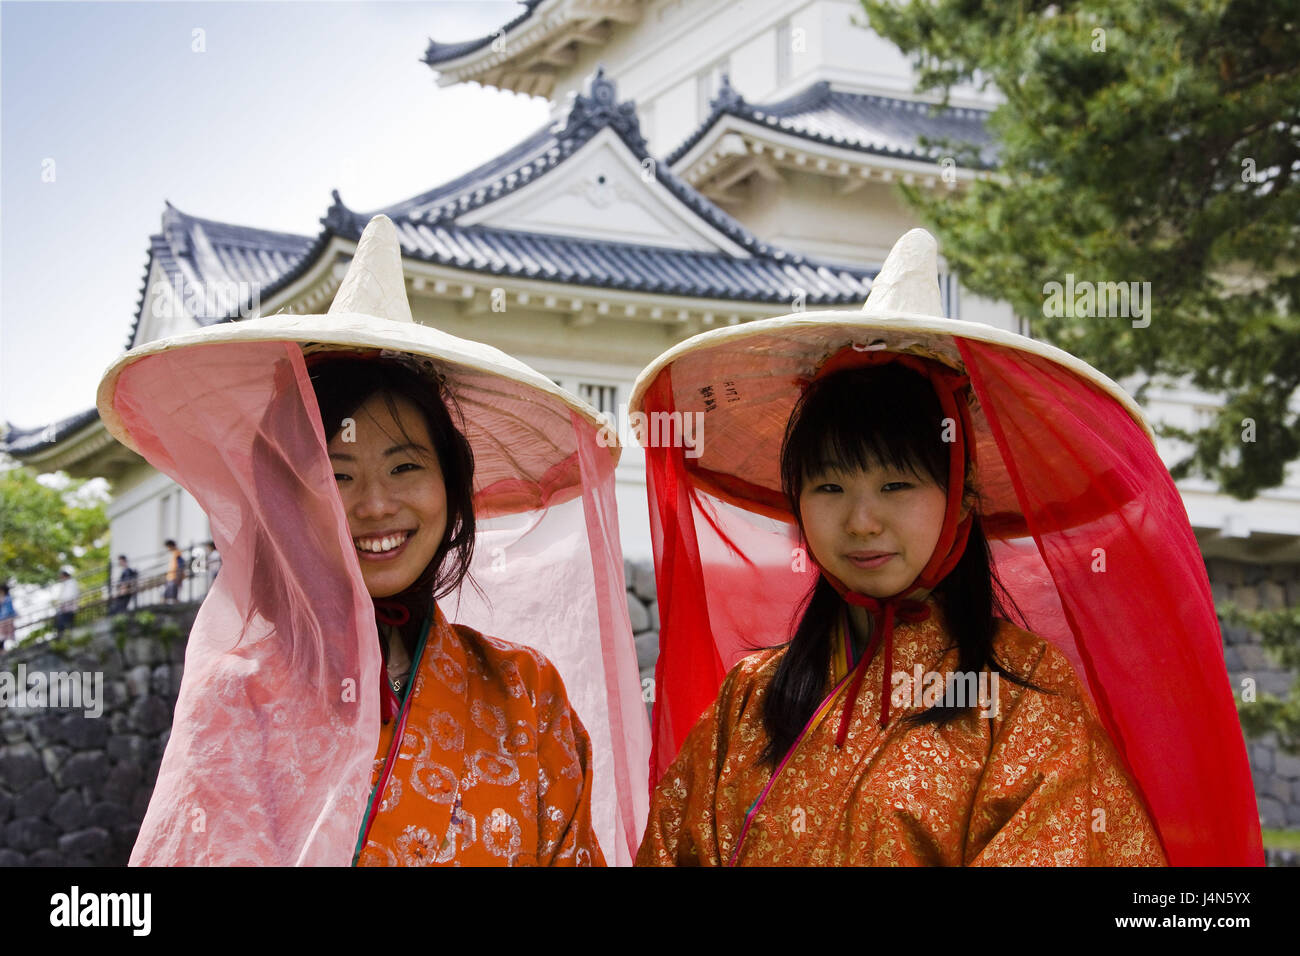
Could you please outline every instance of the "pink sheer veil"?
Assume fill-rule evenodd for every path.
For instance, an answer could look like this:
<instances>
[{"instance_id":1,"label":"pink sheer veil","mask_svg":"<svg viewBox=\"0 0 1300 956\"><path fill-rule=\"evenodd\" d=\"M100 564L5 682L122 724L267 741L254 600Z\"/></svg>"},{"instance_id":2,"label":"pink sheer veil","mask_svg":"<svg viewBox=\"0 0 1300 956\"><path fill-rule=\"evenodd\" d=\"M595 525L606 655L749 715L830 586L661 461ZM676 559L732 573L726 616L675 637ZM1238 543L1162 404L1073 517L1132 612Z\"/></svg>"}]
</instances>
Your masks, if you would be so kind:
<instances>
[{"instance_id":1,"label":"pink sheer veil","mask_svg":"<svg viewBox=\"0 0 1300 956\"><path fill-rule=\"evenodd\" d=\"M194 622L171 737L131 861L133 865L348 865L369 795L370 769L379 738L378 671L381 665L372 603L365 589L326 450L319 412L298 343L269 341L228 343L165 350L124 367L112 401L143 457L184 486L208 514L223 568ZM454 384L480 386L460 396L464 430L476 452L495 441L503 448L476 471L474 505L480 528L472 572L485 597L467 586L439 602L449 620L543 652L555 663L594 747L593 822L609 863L631 863L646 819L649 740L623 586L610 450L600 446L596 424L570 409L539 408L534 388L460 371ZM543 468L539 446L564 460ZM491 411L465 395L490 396Z\"/></svg>"}]
</instances>

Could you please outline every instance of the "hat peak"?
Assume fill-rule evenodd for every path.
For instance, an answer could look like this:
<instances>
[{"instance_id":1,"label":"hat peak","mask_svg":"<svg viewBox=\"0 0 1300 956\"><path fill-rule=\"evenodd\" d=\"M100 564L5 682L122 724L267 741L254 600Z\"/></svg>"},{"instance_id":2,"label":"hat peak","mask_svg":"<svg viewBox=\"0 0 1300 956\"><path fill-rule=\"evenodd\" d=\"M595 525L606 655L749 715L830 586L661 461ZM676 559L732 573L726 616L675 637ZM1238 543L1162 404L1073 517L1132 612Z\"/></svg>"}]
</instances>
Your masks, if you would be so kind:
<instances>
[{"instance_id":1,"label":"hat peak","mask_svg":"<svg viewBox=\"0 0 1300 956\"><path fill-rule=\"evenodd\" d=\"M943 315L938 278L937 255L938 244L934 236L925 229L914 228L898 239L873 282L862 311L869 313L902 312L939 316Z\"/></svg>"},{"instance_id":2,"label":"hat peak","mask_svg":"<svg viewBox=\"0 0 1300 956\"><path fill-rule=\"evenodd\" d=\"M356 250L329 310L328 314L357 313L400 322L413 322L405 287L400 248L394 223L388 216L381 214L373 217L365 228L357 244Z\"/></svg>"}]
</instances>

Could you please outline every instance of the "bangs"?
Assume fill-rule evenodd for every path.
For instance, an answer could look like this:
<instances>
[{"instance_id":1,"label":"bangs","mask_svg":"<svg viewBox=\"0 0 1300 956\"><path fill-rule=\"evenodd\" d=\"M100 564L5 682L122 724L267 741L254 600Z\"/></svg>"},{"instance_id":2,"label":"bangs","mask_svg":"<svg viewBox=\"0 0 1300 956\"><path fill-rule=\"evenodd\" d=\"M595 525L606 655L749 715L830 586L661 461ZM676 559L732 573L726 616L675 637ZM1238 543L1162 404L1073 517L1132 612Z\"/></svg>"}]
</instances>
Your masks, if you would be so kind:
<instances>
[{"instance_id":1,"label":"bangs","mask_svg":"<svg viewBox=\"0 0 1300 956\"><path fill-rule=\"evenodd\" d=\"M847 370L814 382L796 405L789 421L783 446L781 467L784 490L794 506L806 480L827 469L854 471L882 467L908 473L947 489L949 446L943 439L944 417L940 403L928 381L903 366L889 365L879 367Z\"/></svg>"}]
</instances>

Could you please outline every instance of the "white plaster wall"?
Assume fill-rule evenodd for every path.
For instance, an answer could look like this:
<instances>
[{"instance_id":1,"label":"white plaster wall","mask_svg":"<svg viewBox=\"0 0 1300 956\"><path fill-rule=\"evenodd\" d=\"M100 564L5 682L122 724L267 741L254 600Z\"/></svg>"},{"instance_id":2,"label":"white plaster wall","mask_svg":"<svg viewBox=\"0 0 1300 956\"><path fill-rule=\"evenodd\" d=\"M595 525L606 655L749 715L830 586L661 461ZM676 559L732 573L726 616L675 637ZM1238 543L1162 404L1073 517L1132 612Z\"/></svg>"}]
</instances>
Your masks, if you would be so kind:
<instances>
[{"instance_id":1,"label":"white plaster wall","mask_svg":"<svg viewBox=\"0 0 1300 956\"><path fill-rule=\"evenodd\" d=\"M210 538L209 522L206 515L189 493L165 475L145 463L132 468L114 487L114 498L106 509L110 524L111 548L114 564L118 554L127 554L130 563L143 573L150 571L149 562L153 562L155 571L167 538L173 538L184 551Z\"/></svg>"}]
</instances>

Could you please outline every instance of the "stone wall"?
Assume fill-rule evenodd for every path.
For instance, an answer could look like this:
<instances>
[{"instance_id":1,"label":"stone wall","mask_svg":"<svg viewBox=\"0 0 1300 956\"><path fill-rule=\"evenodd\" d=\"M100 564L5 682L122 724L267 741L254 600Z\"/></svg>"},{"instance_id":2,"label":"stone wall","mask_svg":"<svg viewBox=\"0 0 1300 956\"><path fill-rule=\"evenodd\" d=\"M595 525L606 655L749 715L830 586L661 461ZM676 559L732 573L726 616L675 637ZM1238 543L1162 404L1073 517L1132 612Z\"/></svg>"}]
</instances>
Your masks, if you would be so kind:
<instances>
[{"instance_id":1,"label":"stone wall","mask_svg":"<svg viewBox=\"0 0 1300 956\"><path fill-rule=\"evenodd\" d=\"M44 647L11 651L0 656L0 669L17 674L21 664L28 674L60 672L99 675L101 715L88 717L85 699L78 708L45 706L0 708L0 866L33 865L126 865L147 806L168 735L181 677L185 636L193 619L194 607L180 606L169 610L153 609L157 621L172 620L182 636L168 648L155 637L115 638L110 621L99 621L90 629L89 642L63 657Z\"/></svg>"},{"instance_id":2,"label":"stone wall","mask_svg":"<svg viewBox=\"0 0 1300 956\"><path fill-rule=\"evenodd\" d=\"M1300 564L1250 564L1211 558L1206 564L1216 605L1231 602L1248 611L1271 610L1300 605ZM1275 735L1269 734L1262 738L1246 740L1262 823L1265 828L1300 828L1300 756L1289 754L1279 748ZM1284 698L1289 697L1296 674L1280 668L1263 646L1259 634L1240 626L1229 626L1221 622L1226 665L1234 695L1240 699L1244 680L1253 677L1258 691Z\"/></svg>"},{"instance_id":3,"label":"stone wall","mask_svg":"<svg viewBox=\"0 0 1300 956\"><path fill-rule=\"evenodd\" d=\"M624 566L630 622L634 635L638 664L643 690L643 698L647 698L647 715L651 714L653 705L654 671L659 649L659 620L655 576L652 561L636 562L625 560Z\"/></svg>"}]
</instances>

